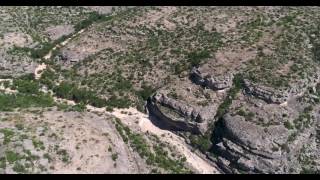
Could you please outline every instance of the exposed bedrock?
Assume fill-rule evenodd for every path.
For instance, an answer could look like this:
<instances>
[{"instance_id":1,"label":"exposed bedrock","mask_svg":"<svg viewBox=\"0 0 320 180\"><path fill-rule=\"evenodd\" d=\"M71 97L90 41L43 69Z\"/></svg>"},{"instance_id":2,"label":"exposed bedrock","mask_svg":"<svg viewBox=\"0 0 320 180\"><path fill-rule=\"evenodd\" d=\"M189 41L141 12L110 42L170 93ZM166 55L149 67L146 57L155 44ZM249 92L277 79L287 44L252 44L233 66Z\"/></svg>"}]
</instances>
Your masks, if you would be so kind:
<instances>
[{"instance_id":1,"label":"exposed bedrock","mask_svg":"<svg viewBox=\"0 0 320 180\"><path fill-rule=\"evenodd\" d=\"M215 129L215 136L219 136L217 141L214 144L211 151L219 157L215 160L218 165L228 173L239 173L243 172L252 173L288 173L292 167L298 169L299 165L293 166L293 164L298 164L297 158L303 146L303 144L309 141L309 136L312 131L311 129L306 129L308 130L299 133L294 141L288 143L288 139L291 133L284 126L280 125L276 125L265 127L260 126L247 121L241 116L232 116L227 113L220 121L218 126ZM289 151L283 148L285 144L288 147Z\"/></svg>"},{"instance_id":2,"label":"exposed bedrock","mask_svg":"<svg viewBox=\"0 0 320 180\"><path fill-rule=\"evenodd\" d=\"M286 102L291 97L297 96L301 95L307 91L309 87L313 88L319 83L320 79L320 73L318 70L314 75L307 79L305 79L300 82L294 84L289 87L280 89L260 85L253 83L248 80L244 80L244 93L247 95L251 95L259 99L261 99L268 103L280 104Z\"/></svg>"},{"instance_id":3,"label":"exposed bedrock","mask_svg":"<svg viewBox=\"0 0 320 180\"><path fill-rule=\"evenodd\" d=\"M178 101L168 97L165 95L160 93L156 93L156 94L148 99L146 107L150 115L154 116L160 121L168 126L172 127L179 131L188 131L194 134L203 134L207 129L207 123L210 117L209 114L207 114L189 106ZM168 109L164 112L164 108Z\"/></svg>"},{"instance_id":4,"label":"exposed bedrock","mask_svg":"<svg viewBox=\"0 0 320 180\"><path fill-rule=\"evenodd\" d=\"M287 101L288 95L287 93L282 92L277 93L273 88L263 86L259 86L254 84L247 80L244 80L244 90L245 94L254 96L255 97L259 99L261 99L268 103L271 103L280 104L286 101Z\"/></svg>"},{"instance_id":5,"label":"exposed bedrock","mask_svg":"<svg viewBox=\"0 0 320 180\"><path fill-rule=\"evenodd\" d=\"M190 123L180 120L174 120L170 118L165 115L160 111L159 107L156 102L152 101L150 97L147 101L147 105L146 105L149 115L155 117L162 125L163 123L166 128L172 129L176 131L187 131L191 132L195 134L199 134L201 133L199 129L194 123Z\"/></svg>"},{"instance_id":6,"label":"exposed bedrock","mask_svg":"<svg viewBox=\"0 0 320 180\"><path fill-rule=\"evenodd\" d=\"M232 74L220 76L216 76L214 77L211 75L207 73L200 72L197 68L194 67L191 72L190 77L190 78L194 83L208 88L214 90L220 90L228 88L232 86L232 82L233 76Z\"/></svg>"}]
</instances>

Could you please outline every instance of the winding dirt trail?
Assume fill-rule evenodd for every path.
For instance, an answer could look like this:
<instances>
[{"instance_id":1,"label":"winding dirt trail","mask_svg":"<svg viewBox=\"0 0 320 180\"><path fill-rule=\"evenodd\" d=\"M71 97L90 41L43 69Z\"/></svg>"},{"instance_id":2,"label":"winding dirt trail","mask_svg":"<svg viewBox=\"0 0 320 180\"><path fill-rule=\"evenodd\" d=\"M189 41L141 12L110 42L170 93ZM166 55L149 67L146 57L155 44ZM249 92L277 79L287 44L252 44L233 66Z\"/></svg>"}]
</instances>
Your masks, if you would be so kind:
<instances>
[{"instance_id":1,"label":"winding dirt trail","mask_svg":"<svg viewBox=\"0 0 320 180\"><path fill-rule=\"evenodd\" d=\"M40 79L43 71L47 68L47 65L45 63L41 63L43 64L38 65L34 72L34 76L36 80Z\"/></svg>"},{"instance_id":2,"label":"winding dirt trail","mask_svg":"<svg viewBox=\"0 0 320 180\"><path fill-rule=\"evenodd\" d=\"M52 56L52 52L58 48L60 48L66 45L70 40L79 35L85 31L85 29L81 29L81 30L77 32L70 37L66 39L60 43L56 44L44 57L43 55L43 59L46 60L50 59ZM40 79L43 71L47 68L47 65L45 63L43 63L39 65L38 64L38 68L37 66L34 72L35 79Z\"/></svg>"},{"instance_id":3,"label":"winding dirt trail","mask_svg":"<svg viewBox=\"0 0 320 180\"><path fill-rule=\"evenodd\" d=\"M9 84L12 84L12 79L0 79L0 91L2 91L6 94L12 94L17 93L17 90L13 90L7 87L5 87L3 83L5 82L9 82Z\"/></svg>"}]
</instances>

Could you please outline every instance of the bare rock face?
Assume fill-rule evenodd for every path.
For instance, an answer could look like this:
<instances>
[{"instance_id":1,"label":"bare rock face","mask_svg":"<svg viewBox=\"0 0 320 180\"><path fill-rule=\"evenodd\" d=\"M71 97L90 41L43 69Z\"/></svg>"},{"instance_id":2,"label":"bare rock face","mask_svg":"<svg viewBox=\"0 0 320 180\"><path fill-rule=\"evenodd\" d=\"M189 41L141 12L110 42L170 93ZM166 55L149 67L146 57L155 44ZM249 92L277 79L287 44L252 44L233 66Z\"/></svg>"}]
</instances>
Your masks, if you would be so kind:
<instances>
[{"instance_id":1,"label":"bare rock face","mask_svg":"<svg viewBox=\"0 0 320 180\"><path fill-rule=\"evenodd\" d=\"M183 104L183 103L168 97L166 95L159 93L157 94L155 94L154 98L156 102L157 102L166 106L176 111L185 117L189 118L196 121L197 122L201 123L202 122L209 119L208 114L202 113L196 108L191 107L186 104Z\"/></svg>"},{"instance_id":2,"label":"bare rock face","mask_svg":"<svg viewBox=\"0 0 320 180\"><path fill-rule=\"evenodd\" d=\"M301 164L299 158L302 154L304 143L313 141L309 134L314 130L308 129L297 133L295 140L289 140L292 133L282 125L276 125L265 127L260 126L246 120L241 116L232 116L227 113L222 119L218 128L218 135L220 140L213 146L213 150L219 157L216 161L219 166L227 172L232 173L239 173L243 172L252 173L279 173L298 172Z\"/></svg>"},{"instance_id":3,"label":"bare rock face","mask_svg":"<svg viewBox=\"0 0 320 180\"><path fill-rule=\"evenodd\" d=\"M246 122L241 116L237 116L233 117L228 114L223 117L221 131L222 136L221 138L221 142L214 146L214 151L222 157L220 158L227 159L224 161L220 161L219 165L223 167L228 166L231 172L235 172L244 171L254 173L274 173L274 170L281 167L281 155L277 152L273 152L270 148L274 146L275 142L274 136L270 136L269 130L278 135L278 139L275 141L281 142L285 141L288 135L284 128L275 127L271 127L266 130L249 122ZM229 164L223 163L227 161L231 162Z\"/></svg>"},{"instance_id":4,"label":"bare rock face","mask_svg":"<svg viewBox=\"0 0 320 180\"><path fill-rule=\"evenodd\" d=\"M320 71L316 71L314 74L307 79L303 79L296 83L289 86L289 87L278 89L261 85L256 84L248 80L244 80L244 92L248 95L254 96L256 98L261 99L268 103L280 104L288 101L289 98L297 96L301 96L307 89L311 87L312 88L316 86L320 79Z\"/></svg>"},{"instance_id":5,"label":"bare rock face","mask_svg":"<svg viewBox=\"0 0 320 180\"><path fill-rule=\"evenodd\" d=\"M271 126L265 129L260 126L258 126L244 120L243 116L236 116L232 117L227 113L223 118L223 123L225 130L224 130L226 138L230 139L230 140L240 144L258 155L263 156L267 158L273 159L278 156L272 152L271 148L275 142L275 144L283 144L288 137L288 133L287 129L282 126Z\"/></svg>"},{"instance_id":6,"label":"bare rock face","mask_svg":"<svg viewBox=\"0 0 320 180\"><path fill-rule=\"evenodd\" d=\"M244 89L246 94L251 95L259 99L261 99L268 103L271 103L280 104L286 101L288 96L289 95L277 93L275 89L269 87L259 86L254 84L247 80L245 80L244 83L245 88Z\"/></svg>"},{"instance_id":7,"label":"bare rock face","mask_svg":"<svg viewBox=\"0 0 320 180\"><path fill-rule=\"evenodd\" d=\"M196 109L173 99L169 98L163 94L156 94L147 101L147 107L149 114L157 117L160 121L168 126L173 128L179 131L187 131L191 132L195 134L202 134L207 130L205 120L204 118L209 118L203 115ZM163 109L161 110L161 106L165 106L163 108L171 108L169 109L180 116L180 118L163 111Z\"/></svg>"},{"instance_id":8,"label":"bare rock face","mask_svg":"<svg viewBox=\"0 0 320 180\"><path fill-rule=\"evenodd\" d=\"M201 85L210 89L215 90L220 90L228 88L232 86L232 82L233 76L232 74L222 76L218 76L214 77L211 75L207 73L200 72L197 68L193 68L191 72L191 78L196 84Z\"/></svg>"}]
</instances>

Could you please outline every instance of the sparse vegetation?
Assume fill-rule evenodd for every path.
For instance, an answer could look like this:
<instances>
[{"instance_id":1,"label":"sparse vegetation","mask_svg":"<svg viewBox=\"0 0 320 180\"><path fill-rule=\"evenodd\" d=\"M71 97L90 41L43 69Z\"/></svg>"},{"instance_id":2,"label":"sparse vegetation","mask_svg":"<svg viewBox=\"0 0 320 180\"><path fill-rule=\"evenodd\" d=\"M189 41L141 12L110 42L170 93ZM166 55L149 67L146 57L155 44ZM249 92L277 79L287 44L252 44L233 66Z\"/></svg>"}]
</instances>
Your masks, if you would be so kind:
<instances>
[{"instance_id":1,"label":"sparse vegetation","mask_svg":"<svg viewBox=\"0 0 320 180\"><path fill-rule=\"evenodd\" d=\"M51 96L42 94L36 96L30 95L17 94L17 95L0 94L0 110L3 111L10 111L15 108L20 108L39 107L49 107L54 105L54 102Z\"/></svg>"},{"instance_id":2,"label":"sparse vegetation","mask_svg":"<svg viewBox=\"0 0 320 180\"><path fill-rule=\"evenodd\" d=\"M188 55L189 60L191 64L191 66L199 66L202 61L210 57L210 53L206 50L201 50L203 51L196 52L192 52L189 54Z\"/></svg>"},{"instance_id":3,"label":"sparse vegetation","mask_svg":"<svg viewBox=\"0 0 320 180\"><path fill-rule=\"evenodd\" d=\"M155 165L171 172L172 173L190 173L190 171L185 168L183 164L184 161L181 159L177 161L168 157L168 152L163 149L164 148L159 145L157 145L153 146L154 154L151 150L151 147L148 146L145 139L139 134L133 133L129 128L125 126L117 119L115 121L117 129L120 134L124 139L125 136L124 142L128 141L133 148L138 152L141 157L146 159L147 164L151 165Z\"/></svg>"},{"instance_id":4,"label":"sparse vegetation","mask_svg":"<svg viewBox=\"0 0 320 180\"><path fill-rule=\"evenodd\" d=\"M145 107L146 100L155 93L165 95L169 98L152 99L161 113L169 119L160 123L175 121L174 128L168 123L171 132L175 130L193 146L194 153L203 153L219 164L219 168L238 173L247 173L252 171L260 173L318 173L319 162L312 159L319 158L318 145L320 135L316 122L320 96L319 84L314 87L318 80L320 55L319 7L157 7L112 7L113 10L127 9L123 11L116 11L108 15L109 7L64 6L50 7L35 6L29 7L0 7L0 40L2 61L0 67L0 122L4 125L0 130L3 156L0 156L0 171L6 173L11 170L20 173L49 172L61 171L61 166L52 166L57 162L71 163L63 167L87 173L86 165L73 167L71 161L79 156L72 156L74 151L84 152L95 143L100 145L93 148L107 150L112 158L104 158L98 153L92 154L91 162L108 160L113 165L112 172L123 171L124 150L118 154L118 146L123 146L123 142L115 145L114 139L118 140L106 126L110 116L117 116L118 108L136 107L140 111L145 113L150 107ZM185 166L185 158L173 151L174 147L162 142L170 137L165 134L160 137L152 136L152 132L142 133L136 131L136 127L145 127L139 118L133 120L126 126L116 119L115 127L125 144L138 153L143 158L151 173L191 173ZM36 65L47 64L40 79L36 80L33 74ZM119 116L134 118L140 115L121 110ZM102 108L112 113L86 110L87 105ZM299 153L299 142L308 142L307 152ZM64 147L63 143L72 143L71 134L77 139L74 145ZM234 118L234 125L222 117L227 114ZM76 105L70 105L53 97L74 101ZM268 158L271 149L272 156L281 153L282 158ZM91 133L100 138L81 138ZM190 75L191 69L199 73L199 77ZM42 58L52 51L50 59ZM88 158L84 153L80 158L81 161ZM244 86L244 81L248 81L252 86ZM100 126L108 131L99 132ZM232 87L229 82L234 75ZM105 139L109 144L101 144ZM42 157L32 154L38 152ZM277 168L272 169L275 163Z\"/></svg>"}]
</instances>

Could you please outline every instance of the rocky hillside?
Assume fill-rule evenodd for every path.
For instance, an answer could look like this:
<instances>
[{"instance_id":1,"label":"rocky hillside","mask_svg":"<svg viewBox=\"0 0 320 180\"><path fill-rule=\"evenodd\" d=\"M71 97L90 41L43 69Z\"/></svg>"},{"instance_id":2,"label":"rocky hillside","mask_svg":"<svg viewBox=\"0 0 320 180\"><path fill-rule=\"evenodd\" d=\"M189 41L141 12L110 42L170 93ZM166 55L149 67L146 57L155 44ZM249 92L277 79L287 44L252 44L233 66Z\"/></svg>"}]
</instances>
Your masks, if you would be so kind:
<instances>
[{"instance_id":1,"label":"rocky hillside","mask_svg":"<svg viewBox=\"0 0 320 180\"><path fill-rule=\"evenodd\" d=\"M164 7L99 7L0 7L0 14L2 18L0 30L0 121L0 173L320 173L319 145L320 139L320 100L320 29L319 24L320 12L318 7Z\"/></svg>"}]
</instances>

